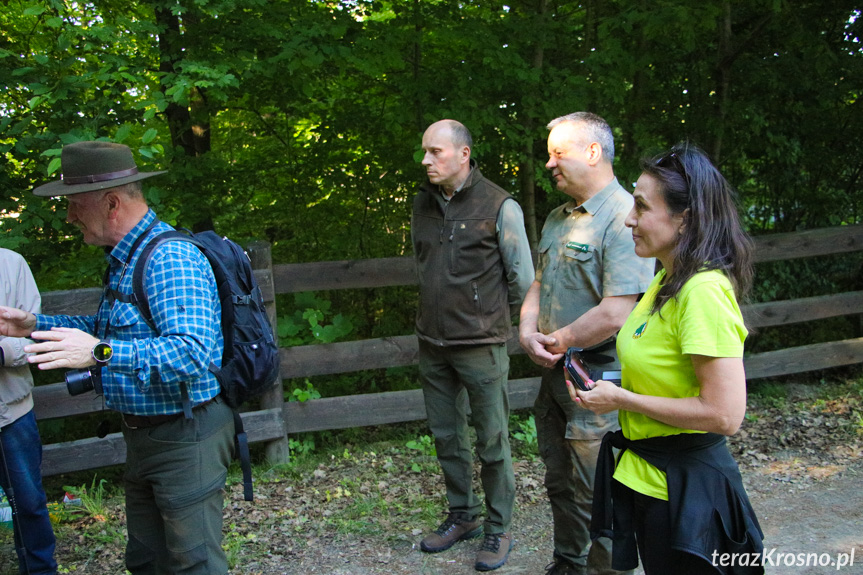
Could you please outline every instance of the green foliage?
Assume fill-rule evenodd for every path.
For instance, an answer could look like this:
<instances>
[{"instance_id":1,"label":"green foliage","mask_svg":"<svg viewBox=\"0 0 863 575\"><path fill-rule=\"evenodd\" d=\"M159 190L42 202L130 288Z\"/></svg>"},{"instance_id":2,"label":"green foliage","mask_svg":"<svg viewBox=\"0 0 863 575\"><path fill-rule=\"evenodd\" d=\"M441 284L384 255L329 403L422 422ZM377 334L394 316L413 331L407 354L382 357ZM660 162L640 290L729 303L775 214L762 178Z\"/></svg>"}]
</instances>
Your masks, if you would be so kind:
<instances>
[{"instance_id":1,"label":"green foliage","mask_svg":"<svg viewBox=\"0 0 863 575\"><path fill-rule=\"evenodd\" d=\"M775 301L818 296L860 290L863 267L863 253L851 253L811 258L761 263L756 266L756 282L751 295L753 302ZM747 353L755 353L814 343L858 337L859 325L857 318L848 316L753 330L746 342Z\"/></svg>"},{"instance_id":2,"label":"green foliage","mask_svg":"<svg viewBox=\"0 0 863 575\"><path fill-rule=\"evenodd\" d=\"M760 404L778 408L784 408L787 400L787 389L784 384L771 381L758 381L749 384L748 389L749 396Z\"/></svg>"},{"instance_id":3,"label":"green foliage","mask_svg":"<svg viewBox=\"0 0 863 575\"><path fill-rule=\"evenodd\" d=\"M229 569L234 569L237 565L240 555L240 551L245 547L257 541L257 535L253 532L247 532L242 529L238 529L237 523L231 523L228 528L224 533L221 546L225 552L228 562Z\"/></svg>"},{"instance_id":4,"label":"green foliage","mask_svg":"<svg viewBox=\"0 0 863 575\"><path fill-rule=\"evenodd\" d=\"M534 415L529 415L526 419L515 415L510 416L510 428L515 430L511 432L512 437L523 443L528 447L535 450L538 444L536 427Z\"/></svg>"},{"instance_id":5,"label":"green foliage","mask_svg":"<svg viewBox=\"0 0 863 575\"><path fill-rule=\"evenodd\" d=\"M411 440L405 443L405 446L410 449L418 451L422 455L428 457L436 457L436 449L434 441L434 438L428 435L423 435L418 438Z\"/></svg>"},{"instance_id":6,"label":"green foliage","mask_svg":"<svg viewBox=\"0 0 863 575\"><path fill-rule=\"evenodd\" d=\"M537 220L561 200L542 171L546 122L555 116L578 109L597 110L615 126L621 180L633 181L641 154L688 137L710 150L741 189L754 231L795 229L857 220L860 212L856 195L860 140L857 78L861 70L859 7L850 1L781 3L752 0L730 4L716 0L698 4L677 0L654 5L613 0L588 7L582 3L530 4L371 2L202 2L61 3L54 0L13 0L0 17L0 75L6 87L0 99L0 153L8 160L0 172L0 186L16 192L2 200L1 211L21 214L4 222L3 245L21 248L31 260L62 261L79 238L62 219L62 203L33 198L26 191L57 173L59 146L81 139L108 138L132 145L144 169L170 167L170 174L153 182L162 215L192 227L214 224L234 237L270 239L277 262L390 256L408 252L409 199L422 173L414 158L423 128L443 116L462 119L475 134L474 152L487 175L520 195L527 192L518 176L527 168L537 189ZM31 245L51 241L52 251Z\"/></svg>"},{"instance_id":7,"label":"green foliage","mask_svg":"<svg viewBox=\"0 0 863 575\"><path fill-rule=\"evenodd\" d=\"M287 399L289 401L305 402L313 399L317 399L321 398L321 394L308 379L305 379L305 387L298 387L292 390Z\"/></svg>"},{"instance_id":8,"label":"green foliage","mask_svg":"<svg viewBox=\"0 0 863 575\"><path fill-rule=\"evenodd\" d=\"M416 451L420 457L427 460L436 457L437 453L434 438L428 435L423 435L418 438L410 440L405 443L405 446L412 450ZM422 461L413 461L411 464L411 469L413 472L420 473L423 469Z\"/></svg>"},{"instance_id":9,"label":"green foliage","mask_svg":"<svg viewBox=\"0 0 863 575\"><path fill-rule=\"evenodd\" d=\"M110 496L107 489L108 481L103 478L97 481L95 477L89 487L85 485L79 487L67 486L64 489L75 498L80 499L80 509L91 517L98 518L104 521L109 514L107 506L107 502Z\"/></svg>"},{"instance_id":10,"label":"green foliage","mask_svg":"<svg viewBox=\"0 0 863 575\"><path fill-rule=\"evenodd\" d=\"M297 437L289 437L289 447L290 451L293 455L304 456L308 455L314 452L316 446L314 438L311 434L300 434L299 438Z\"/></svg>"},{"instance_id":11,"label":"green foliage","mask_svg":"<svg viewBox=\"0 0 863 575\"><path fill-rule=\"evenodd\" d=\"M333 303L329 300L317 298L313 292L294 293L294 305L295 309L293 313L280 315L278 322L278 334L281 346L307 345L313 343L330 343L344 338L352 333L354 329L353 322L340 313L334 314L331 310Z\"/></svg>"}]
</instances>

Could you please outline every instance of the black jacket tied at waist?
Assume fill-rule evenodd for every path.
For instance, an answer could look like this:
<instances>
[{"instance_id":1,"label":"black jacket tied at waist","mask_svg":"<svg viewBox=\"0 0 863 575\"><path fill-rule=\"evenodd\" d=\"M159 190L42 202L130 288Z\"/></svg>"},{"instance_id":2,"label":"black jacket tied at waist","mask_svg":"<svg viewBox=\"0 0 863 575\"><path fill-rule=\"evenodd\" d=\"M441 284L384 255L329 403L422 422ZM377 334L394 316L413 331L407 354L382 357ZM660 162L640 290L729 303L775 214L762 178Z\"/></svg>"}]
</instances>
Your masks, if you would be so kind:
<instances>
[{"instance_id":1,"label":"black jacket tied at waist","mask_svg":"<svg viewBox=\"0 0 863 575\"><path fill-rule=\"evenodd\" d=\"M744 489L738 466L728 450L724 436L712 433L689 433L629 441L620 430L604 435L596 470L591 526L591 538L606 537L612 538L612 567L617 570L633 569L639 565L633 520L633 491L612 478L615 466L613 447L623 451L629 449L652 465L665 472L667 479L672 536L671 547L703 558L713 564L715 551L719 557L726 553L758 555L763 557L763 533ZM741 566L735 561L726 566L716 565L717 571L726 575L752 575L765 573L760 559Z\"/></svg>"}]
</instances>

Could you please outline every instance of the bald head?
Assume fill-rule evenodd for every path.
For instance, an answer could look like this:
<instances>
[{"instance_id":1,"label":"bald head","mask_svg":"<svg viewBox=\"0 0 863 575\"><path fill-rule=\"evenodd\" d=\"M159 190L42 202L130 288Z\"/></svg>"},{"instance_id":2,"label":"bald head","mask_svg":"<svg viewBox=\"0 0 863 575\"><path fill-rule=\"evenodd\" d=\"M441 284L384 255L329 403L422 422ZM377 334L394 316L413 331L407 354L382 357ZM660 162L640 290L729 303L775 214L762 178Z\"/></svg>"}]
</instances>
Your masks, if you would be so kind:
<instances>
[{"instance_id":1,"label":"bald head","mask_svg":"<svg viewBox=\"0 0 863 575\"><path fill-rule=\"evenodd\" d=\"M430 182L440 186L449 194L460 187L467 178L470 172L470 159L472 143L472 138L470 133L464 125L454 120L445 119L434 123L428 127L423 136L422 145L424 153L422 164L425 168Z\"/></svg>"}]
</instances>

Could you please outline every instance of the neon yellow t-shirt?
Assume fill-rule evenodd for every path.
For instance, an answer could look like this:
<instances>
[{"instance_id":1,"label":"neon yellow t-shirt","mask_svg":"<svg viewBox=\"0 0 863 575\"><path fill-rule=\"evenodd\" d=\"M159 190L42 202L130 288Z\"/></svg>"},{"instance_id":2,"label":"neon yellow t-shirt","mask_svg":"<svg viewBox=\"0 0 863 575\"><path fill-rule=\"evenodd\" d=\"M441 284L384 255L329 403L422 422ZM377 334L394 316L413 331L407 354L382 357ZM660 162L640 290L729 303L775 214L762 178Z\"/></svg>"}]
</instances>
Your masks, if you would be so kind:
<instances>
[{"instance_id":1,"label":"neon yellow t-shirt","mask_svg":"<svg viewBox=\"0 0 863 575\"><path fill-rule=\"evenodd\" d=\"M639 394L666 397L693 397L699 394L700 386L689 355L694 354L712 357L743 357L743 345L747 332L730 282L724 273L715 270L696 273L682 288L677 298L669 300L658 313L649 313L665 275L664 269L658 274L619 332L617 348L622 370L622 387ZM637 492L668 501L666 474L628 450L623 454L613 477ZM685 433L702 433L665 424L642 414L620 409L619 418L624 436L632 440Z\"/></svg>"}]
</instances>

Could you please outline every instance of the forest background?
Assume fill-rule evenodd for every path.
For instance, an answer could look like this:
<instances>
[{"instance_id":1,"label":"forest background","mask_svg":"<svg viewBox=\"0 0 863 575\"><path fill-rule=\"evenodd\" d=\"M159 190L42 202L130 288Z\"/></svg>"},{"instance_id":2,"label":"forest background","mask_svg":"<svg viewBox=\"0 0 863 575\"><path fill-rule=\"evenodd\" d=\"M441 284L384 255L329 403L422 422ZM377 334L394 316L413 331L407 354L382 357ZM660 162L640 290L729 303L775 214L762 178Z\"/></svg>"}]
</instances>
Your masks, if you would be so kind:
<instances>
[{"instance_id":1,"label":"forest background","mask_svg":"<svg viewBox=\"0 0 863 575\"><path fill-rule=\"evenodd\" d=\"M746 227L754 235L860 223L863 180L863 51L859 3L848 0L582 0L447 1L151 0L0 0L0 244L26 256L43 291L98 286L104 265L102 250L84 245L77 230L64 222L66 200L34 198L32 188L60 176L60 147L79 140L106 139L131 145L142 170L168 169L169 174L146 181L145 195L163 220L195 230L214 228L238 241L265 240L272 244L274 264L411 255L409 229L411 198L424 173L419 163L421 134L429 123L447 117L461 120L474 133L474 154L484 174L513 193L523 206L529 237L535 247L546 214L566 198L555 191L545 169L547 121L578 109L600 113L615 130L617 177L627 187L637 178L639 159L687 139L704 148L739 191ZM412 331L417 288L408 287L279 296L279 332L283 345L408 334ZM860 257L844 255L758 265L753 301L767 301L846 291L863 286ZM285 389L291 399L416 387L411 367L292 382ZM860 325L853 317L758 332L748 342L750 352L859 335ZM513 376L531 368L516 361Z\"/></svg>"}]
</instances>

